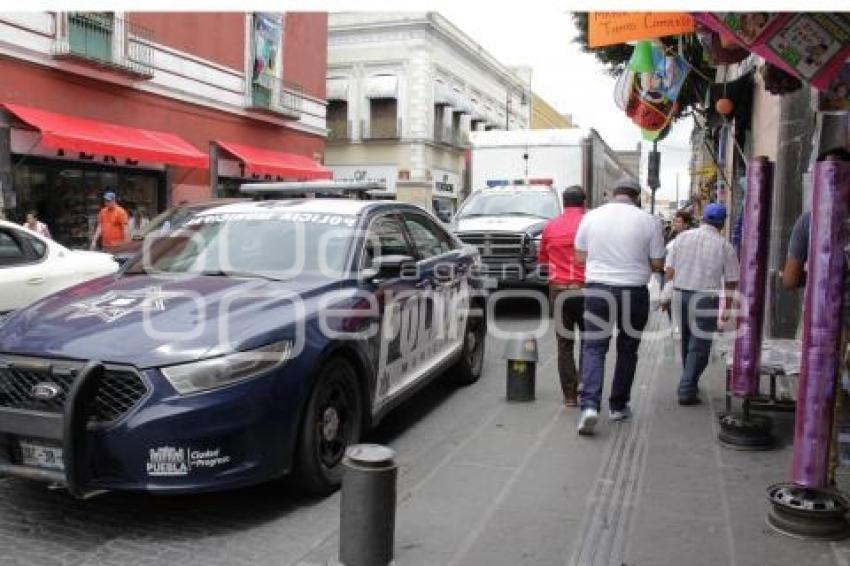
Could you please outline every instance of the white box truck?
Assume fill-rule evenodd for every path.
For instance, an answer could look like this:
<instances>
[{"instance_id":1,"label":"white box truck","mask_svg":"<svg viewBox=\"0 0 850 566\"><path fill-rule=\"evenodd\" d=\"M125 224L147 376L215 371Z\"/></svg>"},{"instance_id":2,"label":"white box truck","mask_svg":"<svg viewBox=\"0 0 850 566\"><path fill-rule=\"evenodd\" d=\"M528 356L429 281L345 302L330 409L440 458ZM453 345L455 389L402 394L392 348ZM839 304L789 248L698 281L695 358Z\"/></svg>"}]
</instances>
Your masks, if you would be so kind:
<instances>
[{"instance_id":1,"label":"white box truck","mask_svg":"<svg viewBox=\"0 0 850 566\"><path fill-rule=\"evenodd\" d=\"M470 133L471 153L470 162L471 194L453 218L453 229L462 242L478 247L487 274L499 283L545 284L545 279L537 269L537 248L544 225L562 212L561 192L568 186L581 184L588 196L588 207L598 206L608 200L610 188L617 179L623 176L637 177L637 172L628 169L595 130L574 129L496 131Z\"/></svg>"}]
</instances>

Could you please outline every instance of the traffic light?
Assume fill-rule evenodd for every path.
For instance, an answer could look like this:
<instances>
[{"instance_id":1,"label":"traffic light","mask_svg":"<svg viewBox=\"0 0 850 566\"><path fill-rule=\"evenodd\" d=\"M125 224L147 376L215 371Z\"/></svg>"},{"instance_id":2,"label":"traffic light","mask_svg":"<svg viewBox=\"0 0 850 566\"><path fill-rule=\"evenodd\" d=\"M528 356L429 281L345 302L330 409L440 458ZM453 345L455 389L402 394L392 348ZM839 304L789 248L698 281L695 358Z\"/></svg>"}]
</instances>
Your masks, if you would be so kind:
<instances>
[{"instance_id":1,"label":"traffic light","mask_svg":"<svg viewBox=\"0 0 850 566\"><path fill-rule=\"evenodd\" d=\"M654 148L648 155L648 166L647 185L653 190L660 188L660 179L659 175L660 165L660 153Z\"/></svg>"}]
</instances>

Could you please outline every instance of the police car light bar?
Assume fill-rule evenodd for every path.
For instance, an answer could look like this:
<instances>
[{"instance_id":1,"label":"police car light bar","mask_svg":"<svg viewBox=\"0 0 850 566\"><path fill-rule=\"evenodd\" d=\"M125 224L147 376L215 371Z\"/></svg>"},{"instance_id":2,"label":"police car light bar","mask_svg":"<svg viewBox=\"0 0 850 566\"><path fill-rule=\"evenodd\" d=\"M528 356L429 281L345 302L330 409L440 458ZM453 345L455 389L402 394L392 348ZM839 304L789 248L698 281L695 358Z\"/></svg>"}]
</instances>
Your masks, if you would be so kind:
<instances>
[{"instance_id":1,"label":"police car light bar","mask_svg":"<svg viewBox=\"0 0 850 566\"><path fill-rule=\"evenodd\" d=\"M486 184L488 188L494 188L508 186L526 186L539 185L552 186L554 182L552 178L532 178L534 179L522 180L513 180L513 181L505 179L493 180L487 180Z\"/></svg>"},{"instance_id":2,"label":"police car light bar","mask_svg":"<svg viewBox=\"0 0 850 566\"><path fill-rule=\"evenodd\" d=\"M241 193L253 195L299 195L307 193L322 193L340 195L358 194L358 196L371 194L373 191L378 192L386 191L385 183L375 182L316 181L305 181L303 182L267 182L242 184L239 189Z\"/></svg>"}]
</instances>

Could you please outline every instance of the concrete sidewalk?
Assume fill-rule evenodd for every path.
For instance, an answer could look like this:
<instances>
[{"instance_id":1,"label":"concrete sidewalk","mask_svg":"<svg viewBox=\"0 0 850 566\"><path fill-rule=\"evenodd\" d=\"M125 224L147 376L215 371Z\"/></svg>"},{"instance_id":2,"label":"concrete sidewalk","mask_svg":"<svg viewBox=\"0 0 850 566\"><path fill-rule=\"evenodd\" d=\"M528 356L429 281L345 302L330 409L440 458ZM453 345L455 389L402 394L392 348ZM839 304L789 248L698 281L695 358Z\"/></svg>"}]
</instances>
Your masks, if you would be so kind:
<instances>
[{"instance_id":1,"label":"concrete sidewalk","mask_svg":"<svg viewBox=\"0 0 850 566\"><path fill-rule=\"evenodd\" d=\"M607 422L607 406L594 438L579 437L575 431L578 410L563 407L555 369L554 338L541 340L542 363L538 370L537 401L526 404L505 403L503 344L490 337L485 380L473 387L481 402L476 426L461 436L449 434L433 454L414 456L436 459L422 478L406 472L404 447L398 447L401 468L396 536L396 564L404 566L467 565L677 566L682 565L850 565L850 545L799 541L774 532L765 522L767 510L766 487L787 478L791 416L776 416L776 423L786 444L770 452L740 452L722 448L716 440L716 413L722 408L723 392L722 369L719 364L710 367L702 381L703 406L679 407L675 399L678 373L673 340L668 336L644 341L633 396L634 419L624 423ZM334 536L324 541L299 563L326 564L335 562L338 541ZM656 313L649 323L652 328L666 328L668 320ZM611 364L606 368L610 383Z\"/></svg>"},{"instance_id":2,"label":"concrete sidewalk","mask_svg":"<svg viewBox=\"0 0 850 566\"><path fill-rule=\"evenodd\" d=\"M490 336L484 379L462 394L479 396L476 426L462 434L448 432L433 454L408 455L404 446L397 446L400 468L396 532L396 564L403 566L567 565L572 566L680 566L850 565L850 543L827 543L796 540L773 531L766 523L768 485L786 480L791 454L792 415L773 414L782 445L769 452L740 452L721 447L717 440L717 414L723 408L723 367L719 361L710 366L701 384L704 405L680 408L676 396L679 362L670 332L642 343L632 402L633 420L622 423L609 423L605 406L595 437L578 437L575 429L579 409L563 407L555 366L554 337L548 335L540 343L542 356L537 379L537 400L532 403L506 403L503 343ZM325 539L301 564L335 564L338 539ZM668 329L667 317L653 312L649 329ZM406 458L434 458L431 466L405 466ZM516 320L511 329L533 325L533 321ZM422 478L410 469L429 469ZM608 362L606 386L614 365Z\"/></svg>"}]
</instances>

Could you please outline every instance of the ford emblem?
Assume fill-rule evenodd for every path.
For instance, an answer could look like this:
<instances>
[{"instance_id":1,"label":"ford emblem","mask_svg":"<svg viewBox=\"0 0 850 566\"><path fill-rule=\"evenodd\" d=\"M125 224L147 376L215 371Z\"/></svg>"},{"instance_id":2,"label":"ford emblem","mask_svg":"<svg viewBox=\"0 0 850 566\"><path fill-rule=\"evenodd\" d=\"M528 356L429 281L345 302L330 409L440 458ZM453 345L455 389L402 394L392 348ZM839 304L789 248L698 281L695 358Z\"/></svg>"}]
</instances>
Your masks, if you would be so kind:
<instances>
[{"instance_id":1,"label":"ford emblem","mask_svg":"<svg viewBox=\"0 0 850 566\"><path fill-rule=\"evenodd\" d=\"M31 395L34 399L46 401L52 400L59 396L62 390L61 390L60 386L55 383L49 382L42 382L36 384L31 387L30 392Z\"/></svg>"}]
</instances>

